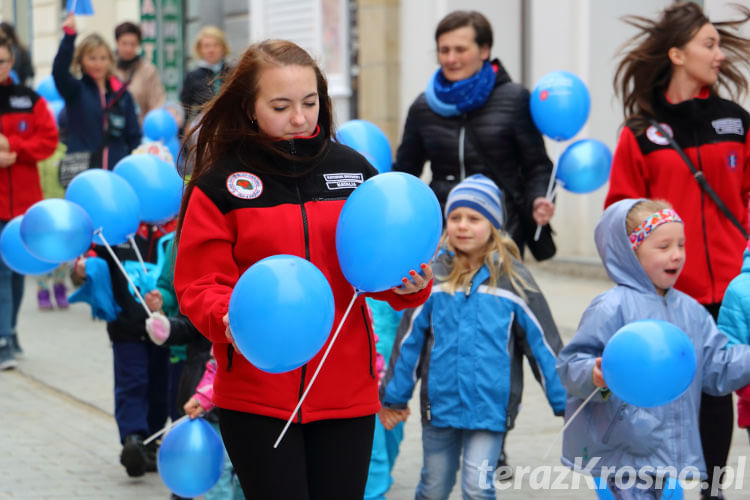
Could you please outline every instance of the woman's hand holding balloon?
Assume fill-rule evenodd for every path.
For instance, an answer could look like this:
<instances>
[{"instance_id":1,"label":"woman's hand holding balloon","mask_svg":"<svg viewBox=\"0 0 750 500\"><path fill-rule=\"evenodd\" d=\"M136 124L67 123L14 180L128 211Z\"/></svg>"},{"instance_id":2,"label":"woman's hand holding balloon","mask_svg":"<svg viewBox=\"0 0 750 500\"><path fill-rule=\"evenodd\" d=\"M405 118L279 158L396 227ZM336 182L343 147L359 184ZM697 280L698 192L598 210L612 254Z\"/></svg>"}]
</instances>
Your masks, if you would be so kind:
<instances>
[{"instance_id":1,"label":"woman's hand holding balloon","mask_svg":"<svg viewBox=\"0 0 750 500\"><path fill-rule=\"evenodd\" d=\"M533 218L536 223L543 226L546 225L554 214L555 206L551 201L544 197L538 197L533 201L532 214Z\"/></svg>"},{"instance_id":2,"label":"woman's hand holding balloon","mask_svg":"<svg viewBox=\"0 0 750 500\"><path fill-rule=\"evenodd\" d=\"M405 295L419 292L426 287L433 277L433 273L430 264L421 264L422 275L413 270L409 271L409 277L404 277L402 280L403 284L401 286L392 288L393 292L399 295Z\"/></svg>"},{"instance_id":3,"label":"woman's hand holding balloon","mask_svg":"<svg viewBox=\"0 0 750 500\"><path fill-rule=\"evenodd\" d=\"M592 376L594 385L598 387L603 388L607 387L603 377L602 369L601 368L602 358L598 357L595 361L595 365L592 372Z\"/></svg>"},{"instance_id":4,"label":"woman's hand holding balloon","mask_svg":"<svg viewBox=\"0 0 750 500\"><path fill-rule=\"evenodd\" d=\"M225 331L225 335L229 343L231 343L237 353L241 353L235 342L233 338L229 324L229 317L228 313L223 316L222 321L226 328Z\"/></svg>"},{"instance_id":5,"label":"woman's hand holding balloon","mask_svg":"<svg viewBox=\"0 0 750 500\"><path fill-rule=\"evenodd\" d=\"M73 13L69 13L66 17L62 24L62 29L66 31L74 33L76 32L76 28L75 19Z\"/></svg>"}]
</instances>

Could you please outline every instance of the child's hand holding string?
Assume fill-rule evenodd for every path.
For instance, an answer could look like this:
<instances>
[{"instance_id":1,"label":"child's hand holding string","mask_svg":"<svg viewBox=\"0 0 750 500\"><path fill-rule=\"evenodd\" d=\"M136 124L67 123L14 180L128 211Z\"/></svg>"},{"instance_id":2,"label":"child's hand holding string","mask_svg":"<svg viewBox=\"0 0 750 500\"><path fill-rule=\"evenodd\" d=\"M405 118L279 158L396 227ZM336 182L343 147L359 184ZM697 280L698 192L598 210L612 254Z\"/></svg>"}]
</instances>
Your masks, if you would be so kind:
<instances>
[{"instance_id":1,"label":"child's hand holding string","mask_svg":"<svg viewBox=\"0 0 750 500\"><path fill-rule=\"evenodd\" d=\"M593 382L595 386L602 388L606 388L607 386L604 380L603 375L601 368L602 358L598 357L595 361L595 365L592 372Z\"/></svg>"}]
</instances>

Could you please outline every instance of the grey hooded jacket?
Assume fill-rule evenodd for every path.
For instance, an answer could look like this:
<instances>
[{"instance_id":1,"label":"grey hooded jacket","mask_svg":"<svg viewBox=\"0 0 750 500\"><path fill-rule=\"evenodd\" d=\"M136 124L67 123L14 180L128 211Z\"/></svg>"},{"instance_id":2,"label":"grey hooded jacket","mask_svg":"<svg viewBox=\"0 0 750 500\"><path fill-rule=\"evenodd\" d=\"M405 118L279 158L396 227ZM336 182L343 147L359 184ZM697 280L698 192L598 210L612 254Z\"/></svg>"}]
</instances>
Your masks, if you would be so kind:
<instances>
[{"instance_id":1,"label":"grey hooded jacket","mask_svg":"<svg viewBox=\"0 0 750 500\"><path fill-rule=\"evenodd\" d=\"M661 319L672 323L684 331L693 342L697 357L697 369L692 384L678 399L666 405L650 408L634 407L611 394L604 400L601 392L595 395L564 433L562 463L582 472L594 475L609 475L626 466L648 471L651 475L662 476L671 468L671 475L682 474L682 478L706 476L698 427L698 415L702 391L714 395L724 395L750 383L750 346L737 346L727 349L727 337L719 332L709 313L696 301L678 290L670 289L665 296L659 295L631 248L626 229L626 214L638 200L626 199L612 205L605 211L595 229L595 240L598 251L609 276L616 286L595 298L584 313L575 336L558 357L557 370L567 391L566 421L595 388L591 377L596 358L601 356L607 342L620 327L635 320ZM615 467L603 472L602 467Z\"/></svg>"}]
</instances>

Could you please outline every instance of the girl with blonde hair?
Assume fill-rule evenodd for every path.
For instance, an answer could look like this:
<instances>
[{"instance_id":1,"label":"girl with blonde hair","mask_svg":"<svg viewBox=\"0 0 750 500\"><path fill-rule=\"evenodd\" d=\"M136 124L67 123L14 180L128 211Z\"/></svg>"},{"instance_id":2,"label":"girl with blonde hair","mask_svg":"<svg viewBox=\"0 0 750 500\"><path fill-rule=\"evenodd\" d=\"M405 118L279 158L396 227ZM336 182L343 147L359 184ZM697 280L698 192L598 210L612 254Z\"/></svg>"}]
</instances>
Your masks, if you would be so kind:
<instances>
[{"instance_id":1,"label":"girl with blonde hair","mask_svg":"<svg viewBox=\"0 0 750 500\"><path fill-rule=\"evenodd\" d=\"M555 371L555 356L563 346L547 304L527 268L521 263L517 246L503 228L505 217L501 191L488 177L476 173L454 187L448 195L445 208L447 223L442 250L432 263L435 281L430 297L423 306L406 311L401 321L381 395L383 406L379 414L385 428L390 429L409 415L407 406L418 377L422 377L421 392L423 466L415 498L443 499L448 497L455 482L460 459L463 455L461 478L463 498L495 498L492 472L506 435L518 412L522 386L522 357L515 355L517 344L528 359L540 380L555 414L562 416L565 404L565 392Z\"/></svg>"}]
</instances>

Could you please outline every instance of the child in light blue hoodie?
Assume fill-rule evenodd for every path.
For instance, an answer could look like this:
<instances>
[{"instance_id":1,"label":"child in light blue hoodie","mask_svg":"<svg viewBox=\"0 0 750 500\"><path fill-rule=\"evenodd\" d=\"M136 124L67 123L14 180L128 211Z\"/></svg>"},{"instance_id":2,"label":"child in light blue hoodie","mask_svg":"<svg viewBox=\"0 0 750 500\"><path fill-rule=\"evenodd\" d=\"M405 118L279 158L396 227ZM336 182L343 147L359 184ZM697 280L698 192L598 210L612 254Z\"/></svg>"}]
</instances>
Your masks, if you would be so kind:
<instances>
[{"instance_id":1,"label":"child in light blue hoodie","mask_svg":"<svg viewBox=\"0 0 750 500\"><path fill-rule=\"evenodd\" d=\"M687 478L707 477L698 428L698 414L702 391L714 395L723 395L750 383L750 346L738 346L727 350L727 337L719 332L712 318L703 306L687 295L673 288L685 261L683 222L667 203L641 199L626 199L612 205L605 211L595 229L596 245L608 275L617 285L595 298L584 313L575 336L559 355L557 369L568 395L566 420L597 387L604 388L606 384L601 372L601 355L610 338L623 326L636 320L657 319L668 321L683 330L693 342L697 358L697 369L691 385L680 397L668 404L650 408L643 408L630 405L607 391L601 391L590 400L564 433L562 462L581 472L604 477L615 499L659 499L662 492L664 476Z\"/></svg>"}]
</instances>

